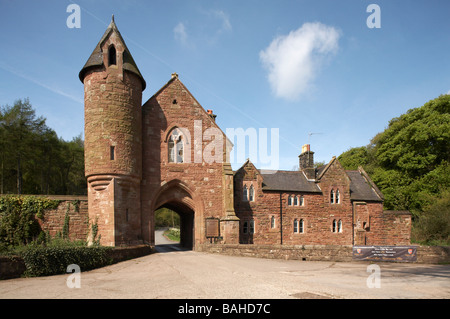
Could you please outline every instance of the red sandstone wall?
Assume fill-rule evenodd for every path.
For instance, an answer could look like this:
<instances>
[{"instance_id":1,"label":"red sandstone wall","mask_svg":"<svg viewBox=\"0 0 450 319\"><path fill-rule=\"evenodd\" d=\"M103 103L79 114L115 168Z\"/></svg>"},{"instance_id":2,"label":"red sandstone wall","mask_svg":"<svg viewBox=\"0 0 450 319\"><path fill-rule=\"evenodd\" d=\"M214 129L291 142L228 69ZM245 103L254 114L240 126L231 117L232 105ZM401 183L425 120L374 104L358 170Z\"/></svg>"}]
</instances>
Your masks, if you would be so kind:
<instances>
[{"instance_id":1,"label":"red sandstone wall","mask_svg":"<svg viewBox=\"0 0 450 319\"><path fill-rule=\"evenodd\" d=\"M195 211L195 218L194 223L196 244L206 242L204 228L206 217L225 217L226 196L223 163L195 163L196 156L204 151L211 141L200 138L201 143L195 144L194 139L194 120L200 120L202 125L200 130L203 134L208 128L217 127L211 118L177 78L172 80L149 100L143 107L143 175L141 195L142 199L142 233L145 241L152 241L153 231L153 218L156 202L162 203L157 197L164 185L173 181L182 181L188 194L186 203L174 197L165 199L179 206L178 212L182 213L188 207ZM191 135L189 140L190 156L190 163L168 163L168 149L167 136L174 127L185 128Z\"/></svg>"},{"instance_id":2,"label":"red sandstone wall","mask_svg":"<svg viewBox=\"0 0 450 319\"><path fill-rule=\"evenodd\" d=\"M39 220L42 230L49 233L50 236L54 237L58 234L62 234L66 213L69 215L69 240L87 240L89 225L88 210L87 199L83 197L82 199L74 197L73 199L67 200L63 200L56 209L48 210L45 211L43 219Z\"/></svg>"}]
</instances>

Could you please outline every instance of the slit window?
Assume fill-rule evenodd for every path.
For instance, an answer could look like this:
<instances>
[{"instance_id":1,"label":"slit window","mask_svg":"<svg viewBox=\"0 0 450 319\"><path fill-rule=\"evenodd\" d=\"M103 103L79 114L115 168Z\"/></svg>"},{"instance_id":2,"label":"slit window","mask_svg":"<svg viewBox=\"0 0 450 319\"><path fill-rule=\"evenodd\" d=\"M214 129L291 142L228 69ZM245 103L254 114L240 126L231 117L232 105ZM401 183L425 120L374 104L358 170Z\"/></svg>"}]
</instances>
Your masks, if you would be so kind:
<instances>
[{"instance_id":1,"label":"slit window","mask_svg":"<svg viewBox=\"0 0 450 319\"><path fill-rule=\"evenodd\" d=\"M270 223L272 229L274 229L276 227L275 222L275 217L273 216L271 216Z\"/></svg>"},{"instance_id":2,"label":"slit window","mask_svg":"<svg viewBox=\"0 0 450 319\"><path fill-rule=\"evenodd\" d=\"M110 160L115 160L115 146L110 146Z\"/></svg>"},{"instance_id":3,"label":"slit window","mask_svg":"<svg viewBox=\"0 0 450 319\"><path fill-rule=\"evenodd\" d=\"M114 46L115 45L113 45L109 47L108 52L108 66L112 65L116 65L116 50Z\"/></svg>"}]
</instances>

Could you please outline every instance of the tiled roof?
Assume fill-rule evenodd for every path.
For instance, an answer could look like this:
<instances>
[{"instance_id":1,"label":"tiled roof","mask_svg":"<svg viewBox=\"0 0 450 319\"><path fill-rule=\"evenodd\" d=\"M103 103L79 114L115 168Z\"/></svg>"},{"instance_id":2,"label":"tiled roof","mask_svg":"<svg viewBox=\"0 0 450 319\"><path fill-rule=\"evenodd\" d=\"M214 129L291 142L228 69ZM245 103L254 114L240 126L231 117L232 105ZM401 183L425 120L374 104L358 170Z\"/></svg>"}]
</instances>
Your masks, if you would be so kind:
<instances>
[{"instance_id":1,"label":"tiled roof","mask_svg":"<svg viewBox=\"0 0 450 319\"><path fill-rule=\"evenodd\" d=\"M308 181L306 177L303 172L299 171L267 171L261 170L260 172L263 179L263 190L291 191L310 192L321 193L321 191L314 181Z\"/></svg>"},{"instance_id":2,"label":"tiled roof","mask_svg":"<svg viewBox=\"0 0 450 319\"><path fill-rule=\"evenodd\" d=\"M350 186L350 196L352 200L376 201L382 201L383 199L381 193L378 193L376 189L371 184L361 171L358 170L354 171L345 171L349 177L351 181Z\"/></svg>"}]
</instances>

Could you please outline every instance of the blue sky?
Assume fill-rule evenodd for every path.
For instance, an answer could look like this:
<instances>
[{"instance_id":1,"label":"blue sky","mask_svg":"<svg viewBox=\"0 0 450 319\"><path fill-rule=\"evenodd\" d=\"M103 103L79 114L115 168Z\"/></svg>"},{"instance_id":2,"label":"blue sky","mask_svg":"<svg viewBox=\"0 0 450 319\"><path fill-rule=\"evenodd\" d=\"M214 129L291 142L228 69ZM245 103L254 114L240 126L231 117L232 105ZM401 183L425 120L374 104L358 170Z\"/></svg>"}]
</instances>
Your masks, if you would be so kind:
<instances>
[{"instance_id":1,"label":"blue sky","mask_svg":"<svg viewBox=\"0 0 450 319\"><path fill-rule=\"evenodd\" d=\"M316 161L327 161L350 148L367 145L372 137L384 130L390 119L450 91L450 1L357 1L353 0L331 1L276 1L272 0L182 1L126 1L106 0L42 1L0 0L0 105L12 105L16 99L28 97L38 114L47 118L47 124L67 141L84 132L83 86L78 77L78 73L102 36L114 14L116 23L148 86L142 95L144 103L170 79L171 73L177 72L182 81L205 109L213 109L219 125L224 131L229 128L279 129L279 168L289 170L297 165L302 145L310 142ZM70 14L66 9L73 2L81 7L81 28L68 28L66 21ZM366 12L368 5L374 3L380 7L381 28L368 28L366 20L374 12ZM251 158L258 168L259 158ZM236 170L241 163L233 163Z\"/></svg>"}]
</instances>

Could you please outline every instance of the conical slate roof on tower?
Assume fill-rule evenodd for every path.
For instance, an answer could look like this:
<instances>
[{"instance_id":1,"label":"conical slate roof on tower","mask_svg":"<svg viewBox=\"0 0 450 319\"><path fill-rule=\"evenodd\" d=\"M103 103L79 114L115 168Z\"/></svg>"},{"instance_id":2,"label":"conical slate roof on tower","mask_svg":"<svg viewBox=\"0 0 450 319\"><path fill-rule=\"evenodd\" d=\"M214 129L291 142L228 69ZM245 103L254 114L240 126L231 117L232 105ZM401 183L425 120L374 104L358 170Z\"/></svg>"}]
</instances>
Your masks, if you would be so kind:
<instances>
[{"instance_id":1,"label":"conical slate roof on tower","mask_svg":"<svg viewBox=\"0 0 450 319\"><path fill-rule=\"evenodd\" d=\"M138 68L121 35L115 23L113 14L111 22L105 32L101 39L88 59L86 63L82 69L79 73L79 79L83 82L86 72L91 68L103 66L103 56L102 47L104 42L112 32L115 32L121 41L124 47L123 58L123 69L138 75L142 82L142 92L146 87L146 83Z\"/></svg>"}]
</instances>

